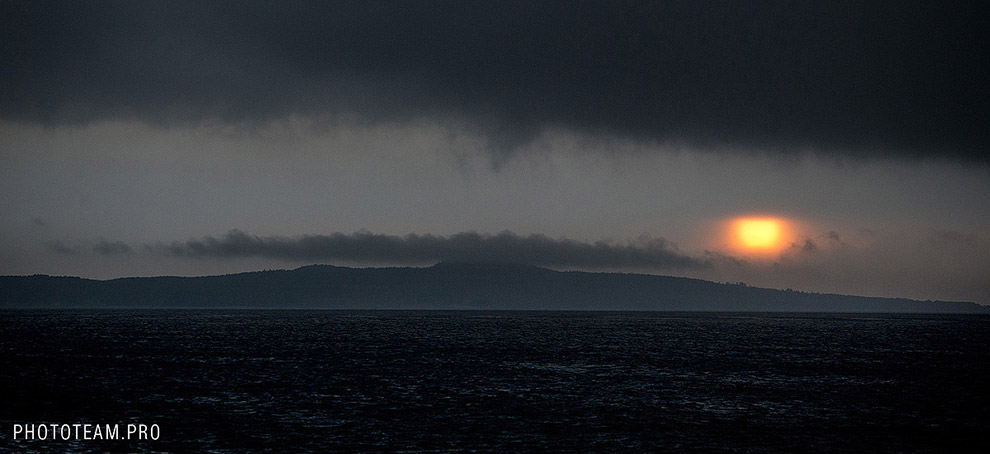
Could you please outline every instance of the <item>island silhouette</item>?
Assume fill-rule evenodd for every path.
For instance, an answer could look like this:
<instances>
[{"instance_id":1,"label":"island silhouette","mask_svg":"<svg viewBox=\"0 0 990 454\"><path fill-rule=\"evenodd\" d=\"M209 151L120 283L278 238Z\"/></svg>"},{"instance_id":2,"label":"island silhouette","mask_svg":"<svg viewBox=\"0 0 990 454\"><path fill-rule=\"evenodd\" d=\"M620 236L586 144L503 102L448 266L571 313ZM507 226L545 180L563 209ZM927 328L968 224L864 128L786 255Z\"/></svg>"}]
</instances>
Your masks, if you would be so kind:
<instances>
[{"instance_id":1,"label":"island silhouette","mask_svg":"<svg viewBox=\"0 0 990 454\"><path fill-rule=\"evenodd\" d=\"M547 310L843 312L990 313L990 308L971 302L921 301L902 298L870 297L759 288L740 283L719 283L689 278L639 274L560 271L519 264L442 262L430 267L355 268L324 265L310 265L291 270L272 270L200 277L136 277L102 280L42 275L0 277L0 308L258 308L454 310Z\"/></svg>"}]
</instances>

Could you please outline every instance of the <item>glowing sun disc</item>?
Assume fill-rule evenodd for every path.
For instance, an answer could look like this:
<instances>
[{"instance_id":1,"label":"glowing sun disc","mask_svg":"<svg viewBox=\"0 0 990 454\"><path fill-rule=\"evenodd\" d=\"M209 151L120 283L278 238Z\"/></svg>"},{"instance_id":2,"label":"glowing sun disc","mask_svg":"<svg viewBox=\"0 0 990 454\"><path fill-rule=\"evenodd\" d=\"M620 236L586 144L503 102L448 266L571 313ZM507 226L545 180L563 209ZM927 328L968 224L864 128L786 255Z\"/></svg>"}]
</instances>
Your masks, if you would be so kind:
<instances>
[{"instance_id":1,"label":"glowing sun disc","mask_svg":"<svg viewBox=\"0 0 990 454\"><path fill-rule=\"evenodd\" d=\"M782 241L782 226L779 220L767 218L749 218L745 219L740 219L735 222L735 232L740 246L746 249L766 250L778 248Z\"/></svg>"}]
</instances>

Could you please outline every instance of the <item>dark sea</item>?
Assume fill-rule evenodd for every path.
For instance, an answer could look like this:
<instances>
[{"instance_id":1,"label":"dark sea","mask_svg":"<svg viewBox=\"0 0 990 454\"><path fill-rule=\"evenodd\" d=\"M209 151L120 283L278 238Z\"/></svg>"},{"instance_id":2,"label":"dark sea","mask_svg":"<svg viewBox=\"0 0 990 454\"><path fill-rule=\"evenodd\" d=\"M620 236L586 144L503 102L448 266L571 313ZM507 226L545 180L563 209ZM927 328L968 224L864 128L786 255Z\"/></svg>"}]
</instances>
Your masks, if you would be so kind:
<instances>
[{"instance_id":1,"label":"dark sea","mask_svg":"<svg viewBox=\"0 0 990 454\"><path fill-rule=\"evenodd\" d=\"M959 315L575 312L174 310L0 310L0 451L11 452L681 452L769 453L790 452L990 452L990 316ZM116 424L122 435L127 424L159 427L157 440L47 439L15 439L15 424Z\"/></svg>"}]
</instances>

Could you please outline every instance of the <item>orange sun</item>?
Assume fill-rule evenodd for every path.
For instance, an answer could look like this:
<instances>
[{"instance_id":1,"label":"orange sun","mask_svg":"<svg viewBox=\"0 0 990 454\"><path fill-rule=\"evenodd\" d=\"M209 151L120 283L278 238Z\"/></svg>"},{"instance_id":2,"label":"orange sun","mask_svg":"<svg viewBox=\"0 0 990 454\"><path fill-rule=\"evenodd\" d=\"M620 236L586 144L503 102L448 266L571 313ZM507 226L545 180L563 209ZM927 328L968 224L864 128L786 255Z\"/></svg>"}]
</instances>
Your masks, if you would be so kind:
<instances>
[{"instance_id":1,"label":"orange sun","mask_svg":"<svg viewBox=\"0 0 990 454\"><path fill-rule=\"evenodd\" d=\"M739 218L732 221L731 234L732 244L738 249L749 252L777 252L787 245L788 238L788 225L786 221L776 218Z\"/></svg>"}]
</instances>

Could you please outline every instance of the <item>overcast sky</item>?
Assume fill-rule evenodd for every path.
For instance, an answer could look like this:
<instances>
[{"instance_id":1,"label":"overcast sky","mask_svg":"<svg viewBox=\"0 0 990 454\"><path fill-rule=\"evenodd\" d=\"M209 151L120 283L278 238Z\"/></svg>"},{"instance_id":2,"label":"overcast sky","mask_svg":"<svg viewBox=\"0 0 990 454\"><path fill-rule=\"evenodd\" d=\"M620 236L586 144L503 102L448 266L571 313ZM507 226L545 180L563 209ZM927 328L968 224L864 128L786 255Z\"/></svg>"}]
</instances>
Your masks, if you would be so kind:
<instances>
[{"instance_id":1,"label":"overcast sky","mask_svg":"<svg viewBox=\"0 0 990 454\"><path fill-rule=\"evenodd\" d=\"M987 47L988 18L978 2L664 2L207 2L38 2L0 2L0 249L0 274L47 274L107 278L141 275L201 275L325 263L356 266L429 265L439 260L488 260L522 262L559 269L645 272L813 291L990 302L990 100ZM787 247L768 255L735 249L725 234L727 220L753 215L783 218L793 227Z\"/></svg>"}]
</instances>

